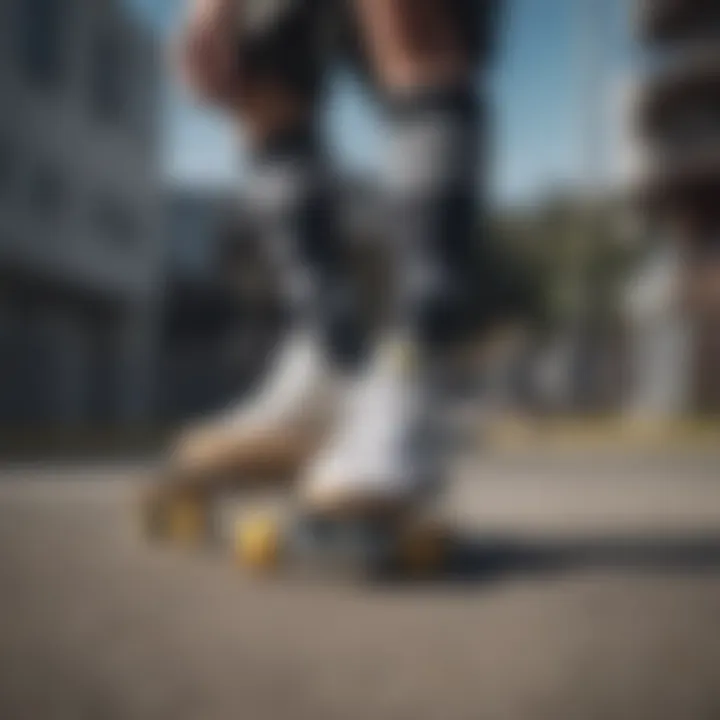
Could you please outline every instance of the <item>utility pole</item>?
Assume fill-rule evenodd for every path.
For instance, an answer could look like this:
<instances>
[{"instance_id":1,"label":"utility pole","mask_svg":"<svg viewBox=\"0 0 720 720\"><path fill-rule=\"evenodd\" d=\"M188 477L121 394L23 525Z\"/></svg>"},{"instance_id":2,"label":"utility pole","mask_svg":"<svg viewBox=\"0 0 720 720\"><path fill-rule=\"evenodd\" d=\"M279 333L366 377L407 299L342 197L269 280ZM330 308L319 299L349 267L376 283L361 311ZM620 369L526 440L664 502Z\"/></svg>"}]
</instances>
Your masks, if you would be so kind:
<instances>
[{"instance_id":1,"label":"utility pole","mask_svg":"<svg viewBox=\"0 0 720 720\"><path fill-rule=\"evenodd\" d=\"M577 103L576 108L579 157L579 177L577 195L581 210L582 231L586 234L578 240L572 270L579 321L585 317L589 300L587 271L588 257L592 254L595 237L597 206L602 189L606 146L604 122L606 111L604 74L605 50L605 16L608 0L578 0L571 6L574 13L575 41L574 53L576 64Z\"/></svg>"},{"instance_id":2,"label":"utility pole","mask_svg":"<svg viewBox=\"0 0 720 720\"><path fill-rule=\"evenodd\" d=\"M597 263L603 233L601 211L601 203L605 177L607 100L605 78L606 49L608 40L607 23L608 0L580 0L578 4L578 41L579 95L580 105L578 109L581 162L580 184L581 214L580 230L582 237L577 238L575 269L576 327L579 343L576 371L578 402L585 409L596 407L596 389L599 340L602 333L601 308L604 288Z\"/></svg>"},{"instance_id":3,"label":"utility pole","mask_svg":"<svg viewBox=\"0 0 720 720\"><path fill-rule=\"evenodd\" d=\"M607 111L605 77L605 57L607 38L607 10L611 3L607 0L580 0L578 7L580 13L579 22L580 26L578 56L580 72L580 88L581 106L580 110L582 141L582 169L584 194L591 200L599 194L604 179L606 146L605 117Z\"/></svg>"}]
</instances>

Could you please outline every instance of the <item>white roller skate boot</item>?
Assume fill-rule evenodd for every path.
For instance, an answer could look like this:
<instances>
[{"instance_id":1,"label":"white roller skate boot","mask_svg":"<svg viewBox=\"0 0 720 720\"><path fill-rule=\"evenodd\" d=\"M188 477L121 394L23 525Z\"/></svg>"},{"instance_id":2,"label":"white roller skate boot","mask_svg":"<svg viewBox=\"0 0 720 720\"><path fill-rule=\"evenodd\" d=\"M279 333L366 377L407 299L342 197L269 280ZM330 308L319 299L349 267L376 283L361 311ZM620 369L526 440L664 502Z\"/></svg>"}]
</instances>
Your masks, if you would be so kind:
<instances>
[{"instance_id":1,"label":"white roller skate boot","mask_svg":"<svg viewBox=\"0 0 720 720\"><path fill-rule=\"evenodd\" d=\"M285 474L293 474L316 449L333 419L342 379L328 361L317 338L306 332L297 332L288 338L276 357L264 383L255 395L212 420L189 429L181 435L173 454L172 465L182 474L203 475L216 472L230 472L239 483L244 475L281 478Z\"/></svg>"},{"instance_id":2,"label":"white roller skate boot","mask_svg":"<svg viewBox=\"0 0 720 720\"><path fill-rule=\"evenodd\" d=\"M350 392L339 426L325 447L308 467L301 480L300 498L310 514L335 516L368 516L393 514L413 506L439 488L443 447L437 402L439 397L427 368L418 363L411 345L391 341L381 344L367 373Z\"/></svg>"}]
</instances>

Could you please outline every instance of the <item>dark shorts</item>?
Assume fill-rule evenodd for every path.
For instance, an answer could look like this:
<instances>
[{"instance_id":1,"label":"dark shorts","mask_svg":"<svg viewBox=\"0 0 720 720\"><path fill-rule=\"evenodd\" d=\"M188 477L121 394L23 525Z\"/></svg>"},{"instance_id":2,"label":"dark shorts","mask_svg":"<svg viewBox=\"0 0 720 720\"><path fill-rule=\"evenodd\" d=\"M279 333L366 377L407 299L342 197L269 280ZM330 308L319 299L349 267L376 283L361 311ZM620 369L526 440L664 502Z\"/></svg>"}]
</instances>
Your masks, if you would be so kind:
<instances>
[{"instance_id":1,"label":"dark shorts","mask_svg":"<svg viewBox=\"0 0 720 720\"><path fill-rule=\"evenodd\" d=\"M356 24L351 0L245 0L247 17L244 34L241 44L241 60L254 76L266 76L285 83L295 92L308 96L318 95L329 70L339 63L347 65L373 86L373 79ZM456 18L467 50L478 64L484 62L492 52L492 45L500 0L445 0Z\"/></svg>"}]
</instances>

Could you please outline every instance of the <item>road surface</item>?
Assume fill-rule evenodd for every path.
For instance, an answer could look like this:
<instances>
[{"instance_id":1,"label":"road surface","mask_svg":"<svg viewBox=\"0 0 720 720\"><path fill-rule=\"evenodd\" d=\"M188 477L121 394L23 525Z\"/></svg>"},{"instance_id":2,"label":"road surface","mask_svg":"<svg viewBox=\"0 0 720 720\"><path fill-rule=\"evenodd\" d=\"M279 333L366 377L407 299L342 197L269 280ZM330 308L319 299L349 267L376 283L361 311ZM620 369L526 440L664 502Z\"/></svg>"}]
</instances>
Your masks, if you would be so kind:
<instances>
[{"instance_id":1,"label":"road surface","mask_svg":"<svg viewBox=\"0 0 720 720\"><path fill-rule=\"evenodd\" d=\"M447 508L459 526L478 533L478 562L461 576L423 585L369 588L283 581L257 582L243 575L225 558L143 546L126 514L138 467L10 467L0 470L0 717L4 720L194 720L453 719L644 720L720 718L720 475L717 457L671 456L539 456L467 461L461 468Z\"/></svg>"}]
</instances>

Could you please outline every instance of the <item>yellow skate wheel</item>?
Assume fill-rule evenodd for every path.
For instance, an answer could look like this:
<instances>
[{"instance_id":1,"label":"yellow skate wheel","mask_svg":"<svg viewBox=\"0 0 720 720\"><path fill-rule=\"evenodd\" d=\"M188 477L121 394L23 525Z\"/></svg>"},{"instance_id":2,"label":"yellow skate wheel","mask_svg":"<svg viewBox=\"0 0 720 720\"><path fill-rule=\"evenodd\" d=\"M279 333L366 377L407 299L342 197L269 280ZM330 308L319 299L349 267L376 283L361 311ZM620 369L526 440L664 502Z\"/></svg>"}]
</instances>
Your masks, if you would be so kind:
<instances>
[{"instance_id":1,"label":"yellow skate wheel","mask_svg":"<svg viewBox=\"0 0 720 720\"><path fill-rule=\"evenodd\" d=\"M414 577L426 577L440 572L447 556L447 537L442 528L435 524L413 524L401 536L398 551L399 563L402 571Z\"/></svg>"},{"instance_id":2,"label":"yellow skate wheel","mask_svg":"<svg viewBox=\"0 0 720 720\"><path fill-rule=\"evenodd\" d=\"M236 556L240 564L256 571L267 573L274 571L279 566L281 551L281 529L278 519L270 515L257 515L238 522L235 541L235 548Z\"/></svg>"}]
</instances>

